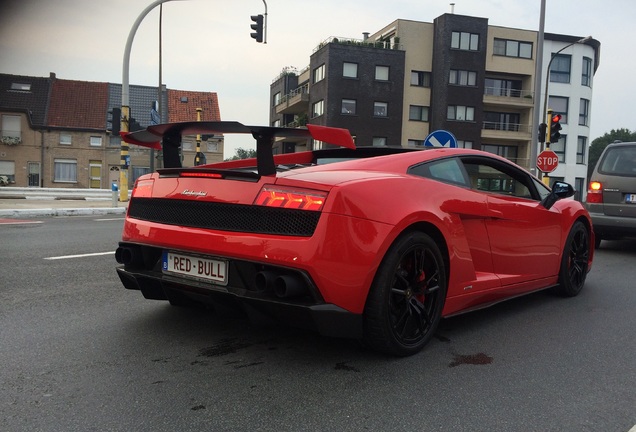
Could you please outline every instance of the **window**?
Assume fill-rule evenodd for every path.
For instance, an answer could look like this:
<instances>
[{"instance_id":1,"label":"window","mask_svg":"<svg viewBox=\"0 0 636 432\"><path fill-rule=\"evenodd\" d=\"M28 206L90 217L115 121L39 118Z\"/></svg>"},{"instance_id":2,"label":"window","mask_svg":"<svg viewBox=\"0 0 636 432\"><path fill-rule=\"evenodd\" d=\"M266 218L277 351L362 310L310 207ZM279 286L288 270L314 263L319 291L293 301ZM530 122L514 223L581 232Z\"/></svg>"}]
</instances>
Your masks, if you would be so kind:
<instances>
[{"instance_id":1,"label":"window","mask_svg":"<svg viewBox=\"0 0 636 432\"><path fill-rule=\"evenodd\" d=\"M473 71L452 70L451 68L449 76L449 84L459 85L464 86L475 86L476 84L477 73Z\"/></svg>"},{"instance_id":2,"label":"window","mask_svg":"<svg viewBox=\"0 0 636 432\"><path fill-rule=\"evenodd\" d=\"M91 147L101 147L102 145L102 137L98 136L91 136L90 139L89 143Z\"/></svg>"},{"instance_id":3,"label":"window","mask_svg":"<svg viewBox=\"0 0 636 432\"><path fill-rule=\"evenodd\" d=\"M314 69L313 74L313 83L317 83L325 78L325 64L323 64Z\"/></svg>"},{"instance_id":4,"label":"window","mask_svg":"<svg viewBox=\"0 0 636 432\"><path fill-rule=\"evenodd\" d=\"M473 147L473 141L471 141L457 140L457 147L459 148L463 148L472 149Z\"/></svg>"},{"instance_id":5,"label":"window","mask_svg":"<svg viewBox=\"0 0 636 432\"><path fill-rule=\"evenodd\" d=\"M276 93L272 99L272 106L276 106L276 105L280 104L281 99L281 95L279 91L278 93Z\"/></svg>"},{"instance_id":6,"label":"window","mask_svg":"<svg viewBox=\"0 0 636 432\"><path fill-rule=\"evenodd\" d=\"M29 83L18 83L14 82L15 83L12 83L10 89L16 91L29 92L31 89L31 84Z\"/></svg>"},{"instance_id":7,"label":"window","mask_svg":"<svg viewBox=\"0 0 636 432\"><path fill-rule=\"evenodd\" d=\"M576 163L579 164L585 164L585 156L587 145L587 137L581 136L579 136L577 142Z\"/></svg>"},{"instance_id":8,"label":"window","mask_svg":"<svg viewBox=\"0 0 636 432\"><path fill-rule=\"evenodd\" d=\"M413 86L426 87L431 87L431 73L429 72L420 71L412 70L411 73L411 80L410 84Z\"/></svg>"},{"instance_id":9,"label":"window","mask_svg":"<svg viewBox=\"0 0 636 432\"><path fill-rule=\"evenodd\" d=\"M464 32L452 32L451 43L451 48L456 49L464 50L477 51L479 43L479 34L475 34Z\"/></svg>"},{"instance_id":10,"label":"window","mask_svg":"<svg viewBox=\"0 0 636 432\"><path fill-rule=\"evenodd\" d=\"M531 59L532 55L533 44L531 42L527 42L512 40L500 39L494 38L493 53L495 55L511 57Z\"/></svg>"},{"instance_id":11,"label":"window","mask_svg":"<svg viewBox=\"0 0 636 432\"><path fill-rule=\"evenodd\" d=\"M516 113L496 112L485 111L484 114L484 118L483 129L490 130L498 130L518 132L520 127L520 114Z\"/></svg>"},{"instance_id":12,"label":"window","mask_svg":"<svg viewBox=\"0 0 636 432\"><path fill-rule=\"evenodd\" d=\"M582 195L582 191L584 190L585 184L585 178L581 178L577 177L576 176L574 185L575 191L574 199L578 201L582 201L583 196Z\"/></svg>"},{"instance_id":13,"label":"window","mask_svg":"<svg viewBox=\"0 0 636 432\"><path fill-rule=\"evenodd\" d=\"M447 120L468 121L474 121L474 107L457 106L449 105L447 111Z\"/></svg>"},{"instance_id":14,"label":"window","mask_svg":"<svg viewBox=\"0 0 636 432\"><path fill-rule=\"evenodd\" d=\"M189 140L183 140L182 143L182 150L187 151L194 151L195 147L193 142Z\"/></svg>"},{"instance_id":15,"label":"window","mask_svg":"<svg viewBox=\"0 0 636 432\"><path fill-rule=\"evenodd\" d=\"M388 104L385 102L374 102L374 116L379 117L387 117L388 115Z\"/></svg>"},{"instance_id":16,"label":"window","mask_svg":"<svg viewBox=\"0 0 636 432\"><path fill-rule=\"evenodd\" d=\"M0 160L0 175L2 176L6 176L8 179L10 183L15 183L15 162L13 161Z\"/></svg>"},{"instance_id":17,"label":"window","mask_svg":"<svg viewBox=\"0 0 636 432\"><path fill-rule=\"evenodd\" d=\"M589 114L589 103L590 101L586 99L580 99L579 124L578 122L579 125L588 126Z\"/></svg>"},{"instance_id":18,"label":"window","mask_svg":"<svg viewBox=\"0 0 636 432\"><path fill-rule=\"evenodd\" d=\"M314 118L320 116L324 114L324 100L320 100L312 105L312 118Z\"/></svg>"},{"instance_id":19,"label":"window","mask_svg":"<svg viewBox=\"0 0 636 432\"><path fill-rule=\"evenodd\" d=\"M341 112L341 114L350 115L355 115L356 113L356 100L348 99L342 99Z\"/></svg>"},{"instance_id":20,"label":"window","mask_svg":"<svg viewBox=\"0 0 636 432\"><path fill-rule=\"evenodd\" d=\"M54 159L54 182L66 182L73 183L77 182L77 161L73 159Z\"/></svg>"},{"instance_id":21,"label":"window","mask_svg":"<svg viewBox=\"0 0 636 432\"><path fill-rule=\"evenodd\" d=\"M444 182L456 184L463 186L467 186L463 171L458 160L456 158L452 158L425 164L422 173L424 176Z\"/></svg>"},{"instance_id":22,"label":"window","mask_svg":"<svg viewBox=\"0 0 636 432\"><path fill-rule=\"evenodd\" d=\"M414 105L410 105L409 110L409 120L418 121L423 121L425 122L429 121L428 115L429 113L429 107L423 106Z\"/></svg>"},{"instance_id":23,"label":"window","mask_svg":"<svg viewBox=\"0 0 636 432\"><path fill-rule=\"evenodd\" d=\"M568 112L568 98L566 97L553 96L549 96L548 106L553 110L553 114L561 114L562 116L560 123L567 124L568 122L567 114Z\"/></svg>"},{"instance_id":24,"label":"window","mask_svg":"<svg viewBox=\"0 0 636 432\"><path fill-rule=\"evenodd\" d=\"M566 161L565 153L566 147L566 137L565 135L561 135L557 143L550 143L550 150L551 150L558 155L559 161L560 162L565 163Z\"/></svg>"},{"instance_id":25,"label":"window","mask_svg":"<svg viewBox=\"0 0 636 432\"><path fill-rule=\"evenodd\" d=\"M17 144L21 142L21 116L11 115L2 115L2 143L7 144Z\"/></svg>"},{"instance_id":26,"label":"window","mask_svg":"<svg viewBox=\"0 0 636 432\"><path fill-rule=\"evenodd\" d=\"M591 87L592 73L592 61L591 59L587 57L583 57L582 70L582 74L581 85Z\"/></svg>"},{"instance_id":27,"label":"window","mask_svg":"<svg viewBox=\"0 0 636 432\"><path fill-rule=\"evenodd\" d=\"M470 180L470 183L473 189L491 193L502 194L522 198L532 199L533 194L530 188L532 184L528 177L521 177L518 172L510 170L509 168L492 161L464 159L464 166Z\"/></svg>"},{"instance_id":28,"label":"window","mask_svg":"<svg viewBox=\"0 0 636 432\"><path fill-rule=\"evenodd\" d=\"M550 81L560 83L570 83L570 75L571 57L570 55L558 54L553 57L551 66L550 67Z\"/></svg>"},{"instance_id":29,"label":"window","mask_svg":"<svg viewBox=\"0 0 636 432\"><path fill-rule=\"evenodd\" d=\"M71 145L72 143L72 137L70 133L60 133L60 144L63 145ZM118 143L120 143L122 138L118 137Z\"/></svg>"},{"instance_id":30,"label":"window","mask_svg":"<svg viewBox=\"0 0 636 432\"><path fill-rule=\"evenodd\" d=\"M149 167L145 167L133 166L132 169L132 181L128 183L134 185L137 179L141 176L150 173L150 171Z\"/></svg>"},{"instance_id":31,"label":"window","mask_svg":"<svg viewBox=\"0 0 636 432\"><path fill-rule=\"evenodd\" d=\"M375 80L382 81L388 81L389 79L389 67L387 66L376 66L375 69Z\"/></svg>"},{"instance_id":32,"label":"window","mask_svg":"<svg viewBox=\"0 0 636 432\"><path fill-rule=\"evenodd\" d=\"M218 152L219 143L217 142L207 142L206 145L206 151L209 152Z\"/></svg>"},{"instance_id":33,"label":"window","mask_svg":"<svg viewBox=\"0 0 636 432\"><path fill-rule=\"evenodd\" d=\"M499 96L512 97L521 97L522 91L522 80L513 80L490 78L485 78L485 86L484 93L487 95Z\"/></svg>"},{"instance_id":34,"label":"window","mask_svg":"<svg viewBox=\"0 0 636 432\"><path fill-rule=\"evenodd\" d=\"M424 145L424 140L419 140L409 139L407 143L408 147L423 147Z\"/></svg>"},{"instance_id":35,"label":"window","mask_svg":"<svg viewBox=\"0 0 636 432\"><path fill-rule=\"evenodd\" d=\"M281 120L279 119L276 120L272 122L272 127L280 127L281 125Z\"/></svg>"},{"instance_id":36,"label":"window","mask_svg":"<svg viewBox=\"0 0 636 432\"><path fill-rule=\"evenodd\" d=\"M515 146L496 145L490 144L485 144L481 146L481 150L491 153L496 154L514 162L516 161L518 152L518 148Z\"/></svg>"},{"instance_id":37,"label":"window","mask_svg":"<svg viewBox=\"0 0 636 432\"><path fill-rule=\"evenodd\" d=\"M373 146L385 146L387 145L387 141L386 137L373 137L373 141L372 142Z\"/></svg>"},{"instance_id":38,"label":"window","mask_svg":"<svg viewBox=\"0 0 636 432\"><path fill-rule=\"evenodd\" d=\"M359 64L355 63L344 62L343 65L343 77L352 78L357 78L358 74L358 65Z\"/></svg>"}]
</instances>

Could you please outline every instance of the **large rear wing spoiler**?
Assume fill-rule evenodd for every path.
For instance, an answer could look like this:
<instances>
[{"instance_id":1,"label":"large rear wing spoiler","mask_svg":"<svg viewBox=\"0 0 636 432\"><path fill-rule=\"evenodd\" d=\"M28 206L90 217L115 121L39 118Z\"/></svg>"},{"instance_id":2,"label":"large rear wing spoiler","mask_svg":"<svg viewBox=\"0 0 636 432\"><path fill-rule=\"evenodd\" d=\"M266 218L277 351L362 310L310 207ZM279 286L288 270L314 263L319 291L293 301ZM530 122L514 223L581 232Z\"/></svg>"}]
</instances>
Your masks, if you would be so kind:
<instances>
[{"instance_id":1,"label":"large rear wing spoiler","mask_svg":"<svg viewBox=\"0 0 636 432\"><path fill-rule=\"evenodd\" d=\"M234 133L251 134L256 141L257 170L259 175L274 175L276 171L272 149L276 138L306 137L347 148L355 149L356 147L350 132L346 129L307 124L307 129L301 128L289 128L254 126L247 126L238 122L228 121L221 121L217 122L186 122L151 125L147 129L129 133L123 132L121 134L123 140L128 143L163 150L164 168L181 168L181 163L179 152L182 136L201 134L219 134Z\"/></svg>"}]
</instances>

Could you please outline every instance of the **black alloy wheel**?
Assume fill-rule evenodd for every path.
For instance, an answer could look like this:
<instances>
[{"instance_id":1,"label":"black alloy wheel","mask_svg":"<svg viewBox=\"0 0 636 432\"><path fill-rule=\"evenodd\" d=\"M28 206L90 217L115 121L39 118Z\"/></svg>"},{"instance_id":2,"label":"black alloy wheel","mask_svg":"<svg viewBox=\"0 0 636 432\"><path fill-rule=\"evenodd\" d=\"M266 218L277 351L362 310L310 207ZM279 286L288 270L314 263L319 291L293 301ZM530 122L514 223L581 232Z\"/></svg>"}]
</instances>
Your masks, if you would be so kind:
<instances>
[{"instance_id":1,"label":"black alloy wheel","mask_svg":"<svg viewBox=\"0 0 636 432\"><path fill-rule=\"evenodd\" d=\"M584 285L588 271L588 265L590 253L590 241L588 229L581 221L576 221L572 227L567 238L564 248L559 275L559 285L555 288L555 292L559 295L566 297L572 297L578 295L581 291Z\"/></svg>"},{"instance_id":2,"label":"black alloy wheel","mask_svg":"<svg viewBox=\"0 0 636 432\"><path fill-rule=\"evenodd\" d=\"M379 269L369 295L365 309L365 340L373 349L400 356L407 356L419 352L433 336L439 322L447 291L447 282L445 265L439 247L431 237L421 232L416 232L404 235L396 240L387 253Z\"/></svg>"}]
</instances>

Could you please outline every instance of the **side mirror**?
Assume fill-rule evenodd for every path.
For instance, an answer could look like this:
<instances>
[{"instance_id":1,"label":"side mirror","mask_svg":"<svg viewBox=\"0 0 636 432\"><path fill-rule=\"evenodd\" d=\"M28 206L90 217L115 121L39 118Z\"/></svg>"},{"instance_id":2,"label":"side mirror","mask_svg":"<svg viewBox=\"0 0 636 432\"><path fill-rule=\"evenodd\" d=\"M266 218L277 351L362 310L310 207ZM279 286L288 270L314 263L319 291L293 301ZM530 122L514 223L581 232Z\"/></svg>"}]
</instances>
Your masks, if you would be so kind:
<instances>
[{"instance_id":1,"label":"side mirror","mask_svg":"<svg viewBox=\"0 0 636 432\"><path fill-rule=\"evenodd\" d=\"M547 209L550 209L558 200L570 197L575 194L575 190L570 184L563 182L557 181L559 182L555 182L549 195L544 198L541 205Z\"/></svg>"}]
</instances>

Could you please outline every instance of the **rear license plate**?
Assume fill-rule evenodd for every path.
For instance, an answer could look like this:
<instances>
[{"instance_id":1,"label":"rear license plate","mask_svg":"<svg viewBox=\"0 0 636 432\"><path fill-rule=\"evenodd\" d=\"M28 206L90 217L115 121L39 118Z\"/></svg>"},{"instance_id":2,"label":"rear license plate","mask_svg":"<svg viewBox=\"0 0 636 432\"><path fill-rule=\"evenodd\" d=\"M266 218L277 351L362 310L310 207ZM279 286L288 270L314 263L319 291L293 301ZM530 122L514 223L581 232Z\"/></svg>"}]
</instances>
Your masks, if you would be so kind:
<instances>
[{"instance_id":1,"label":"rear license plate","mask_svg":"<svg viewBox=\"0 0 636 432\"><path fill-rule=\"evenodd\" d=\"M636 194L626 194L626 198L625 199L626 203L629 203L636 204Z\"/></svg>"},{"instance_id":2,"label":"rear license plate","mask_svg":"<svg viewBox=\"0 0 636 432\"><path fill-rule=\"evenodd\" d=\"M207 258L176 253L169 251L164 251L162 267L164 273L176 274L188 277L210 281L220 285L227 285L227 261L223 260Z\"/></svg>"}]
</instances>

